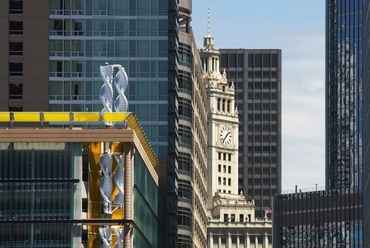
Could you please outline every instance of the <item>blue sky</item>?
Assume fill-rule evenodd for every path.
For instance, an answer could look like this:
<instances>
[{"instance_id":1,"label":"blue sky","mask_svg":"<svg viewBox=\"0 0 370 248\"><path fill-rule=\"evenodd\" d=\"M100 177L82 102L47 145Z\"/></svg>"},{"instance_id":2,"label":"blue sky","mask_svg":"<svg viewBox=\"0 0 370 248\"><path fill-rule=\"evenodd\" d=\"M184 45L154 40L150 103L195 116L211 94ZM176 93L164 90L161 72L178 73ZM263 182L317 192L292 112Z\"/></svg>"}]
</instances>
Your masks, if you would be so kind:
<instances>
[{"instance_id":1,"label":"blue sky","mask_svg":"<svg viewBox=\"0 0 370 248\"><path fill-rule=\"evenodd\" d=\"M282 49L282 95L283 99L282 108L283 135L282 140L283 191L294 190L295 184L301 189L320 187L325 186L325 48L325 0L311 0L307 1L301 0L236 0L222 1L212 0L193 0L192 24L198 48L202 46L203 36L207 34L207 19L208 7L210 7L211 23L211 33L215 38L215 44L217 48L270 49Z\"/></svg>"}]
</instances>

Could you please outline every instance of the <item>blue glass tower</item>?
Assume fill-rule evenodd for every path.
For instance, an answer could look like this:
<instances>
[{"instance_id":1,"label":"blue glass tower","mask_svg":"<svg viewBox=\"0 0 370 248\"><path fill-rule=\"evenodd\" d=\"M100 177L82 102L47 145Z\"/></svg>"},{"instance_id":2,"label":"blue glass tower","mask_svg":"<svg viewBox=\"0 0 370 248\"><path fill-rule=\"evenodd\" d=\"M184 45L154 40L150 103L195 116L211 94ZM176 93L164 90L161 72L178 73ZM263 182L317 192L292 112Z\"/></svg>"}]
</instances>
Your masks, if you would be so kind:
<instances>
[{"instance_id":1,"label":"blue glass tower","mask_svg":"<svg viewBox=\"0 0 370 248\"><path fill-rule=\"evenodd\" d=\"M364 122L363 135L363 198L363 223L364 233L368 234L370 231L370 221L369 217L370 213L370 186L369 182L370 178L370 156L369 152L370 144L370 131L369 127L370 123L370 61L370 6L370 0L364 0L364 15L363 53L363 73L364 77L363 84L363 118ZM364 247L369 248L370 246L370 236L365 234L364 239Z\"/></svg>"},{"instance_id":2,"label":"blue glass tower","mask_svg":"<svg viewBox=\"0 0 370 248\"><path fill-rule=\"evenodd\" d=\"M366 213L363 214L363 202L367 201L362 195L363 139L363 133L369 133L363 127L363 54L363 25L369 25L363 20L364 0L326 0L326 7L326 190L275 196L273 200L274 217L273 221L274 239L274 247L318 246L329 247L364 247L363 236L369 232L363 232L363 216L366 223Z\"/></svg>"},{"instance_id":3,"label":"blue glass tower","mask_svg":"<svg viewBox=\"0 0 370 248\"><path fill-rule=\"evenodd\" d=\"M331 189L360 187L362 183L362 82L362 46L363 0L328 0L327 4L326 63L326 155L326 188Z\"/></svg>"}]
</instances>

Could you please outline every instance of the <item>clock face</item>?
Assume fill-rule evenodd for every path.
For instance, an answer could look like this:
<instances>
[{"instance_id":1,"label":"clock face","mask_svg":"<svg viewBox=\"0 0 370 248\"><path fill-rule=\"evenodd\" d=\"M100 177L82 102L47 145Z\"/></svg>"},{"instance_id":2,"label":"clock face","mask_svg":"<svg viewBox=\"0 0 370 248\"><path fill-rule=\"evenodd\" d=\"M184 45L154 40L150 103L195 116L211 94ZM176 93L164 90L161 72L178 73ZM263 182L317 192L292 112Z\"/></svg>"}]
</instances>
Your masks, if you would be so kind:
<instances>
[{"instance_id":1,"label":"clock face","mask_svg":"<svg viewBox=\"0 0 370 248\"><path fill-rule=\"evenodd\" d=\"M232 140L232 136L230 127L226 126L222 126L220 130L220 138L221 144L225 146L229 146L230 145Z\"/></svg>"}]
</instances>

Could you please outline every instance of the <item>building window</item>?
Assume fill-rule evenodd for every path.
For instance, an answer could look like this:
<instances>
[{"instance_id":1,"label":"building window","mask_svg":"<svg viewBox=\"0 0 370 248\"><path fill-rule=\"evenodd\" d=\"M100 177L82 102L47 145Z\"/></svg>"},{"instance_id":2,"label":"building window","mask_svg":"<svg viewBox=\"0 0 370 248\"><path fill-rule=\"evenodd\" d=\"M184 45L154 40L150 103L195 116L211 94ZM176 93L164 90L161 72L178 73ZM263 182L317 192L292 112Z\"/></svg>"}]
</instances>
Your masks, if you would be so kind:
<instances>
[{"instance_id":1,"label":"building window","mask_svg":"<svg viewBox=\"0 0 370 248\"><path fill-rule=\"evenodd\" d=\"M231 161L231 154L228 154L228 161Z\"/></svg>"},{"instance_id":2,"label":"building window","mask_svg":"<svg viewBox=\"0 0 370 248\"><path fill-rule=\"evenodd\" d=\"M178 225L181 226L191 228L192 220L192 214L190 210L191 209L180 207L178 209Z\"/></svg>"},{"instance_id":3,"label":"building window","mask_svg":"<svg viewBox=\"0 0 370 248\"><path fill-rule=\"evenodd\" d=\"M223 165L223 172L226 173L226 165Z\"/></svg>"},{"instance_id":4,"label":"building window","mask_svg":"<svg viewBox=\"0 0 370 248\"><path fill-rule=\"evenodd\" d=\"M15 107L9 106L9 112L22 112L23 111L23 107Z\"/></svg>"},{"instance_id":5,"label":"building window","mask_svg":"<svg viewBox=\"0 0 370 248\"><path fill-rule=\"evenodd\" d=\"M189 181L183 180L179 180L178 185L178 193L180 200L185 201L187 201L191 203L192 195L192 187Z\"/></svg>"},{"instance_id":6,"label":"building window","mask_svg":"<svg viewBox=\"0 0 370 248\"><path fill-rule=\"evenodd\" d=\"M218 244L219 240L218 241L219 237L218 235L213 235L213 242L214 244Z\"/></svg>"},{"instance_id":7,"label":"building window","mask_svg":"<svg viewBox=\"0 0 370 248\"><path fill-rule=\"evenodd\" d=\"M241 214L239 216L239 222L244 222L244 216L245 215Z\"/></svg>"},{"instance_id":8,"label":"building window","mask_svg":"<svg viewBox=\"0 0 370 248\"><path fill-rule=\"evenodd\" d=\"M23 63L9 63L9 76L23 76Z\"/></svg>"},{"instance_id":9,"label":"building window","mask_svg":"<svg viewBox=\"0 0 370 248\"><path fill-rule=\"evenodd\" d=\"M228 173L231 174L231 166L228 166Z\"/></svg>"},{"instance_id":10,"label":"building window","mask_svg":"<svg viewBox=\"0 0 370 248\"><path fill-rule=\"evenodd\" d=\"M221 237L221 242L222 244L226 244L226 237L227 236L223 235Z\"/></svg>"},{"instance_id":11,"label":"building window","mask_svg":"<svg viewBox=\"0 0 370 248\"><path fill-rule=\"evenodd\" d=\"M218 184L221 185L221 177L218 177Z\"/></svg>"},{"instance_id":12,"label":"building window","mask_svg":"<svg viewBox=\"0 0 370 248\"><path fill-rule=\"evenodd\" d=\"M23 12L23 0L9 0L9 13L12 14L22 14Z\"/></svg>"},{"instance_id":13,"label":"building window","mask_svg":"<svg viewBox=\"0 0 370 248\"><path fill-rule=\"evenodd\" d=\"M231 237L231 242L234 244L238 243L237 242L237 236L233 235Z\"/></svg>"},{"instance_id":14,"label":"building window","mask_svg":"<svg viewBox=\"0 0 370 248\"><path fill-rule=\"evenodd\" d=\"M231 178L228 178L228 186L231 186Z\"/></svg>"},{"instance_id":15,"label":"building window","mask_svg":"<svg viewBox=\"0 0 370 248\"><path fill-rule=\"evenodd\" d=\"M231 222L235 222L235 214L231 214Z\"/></svg>"},{"instance_id":16,"label":"building window","mask_svg":"<svg viewBox=\"0 0 370 248\"><path fill-rule=\"evenodd\" d=\"M223 185L226 185L226 178L223 178Z\"/></svg>"},{"instance_id":17,"label":"building window","mask_svg":"<svg viewBox=\"0 0 370 248\"><path fill-rule=\"evenodd\" d=\"M218 172L221 172L221 164L218 164Z\"/></svg>"},{"instance_id":18,"label":"building window","mask_svg":"<svg viewBox=\"0 0 370 248\"><path fill-rule=\"evenodd\" d=\"M224 214L224 222L228 222L228 214Z\"/></svg>"},{"instance_id":19,"label":"building window","mask_svg":"<svg viewBox=\"0 0 370 248\"><path fill-rule=\"evenodd\" d=\"M245 236L241 235L240 234L239 239L240 244L244 244L245 240Z\"/></svg>"},{"instance_id":20,"label":"building window","mask_svg":"<svg viewBox=\"0 0 370 248\"><path fill-rule=\"evenodd\" d=\"M9 34L12 35L19 35L23 34L23 22L21 21L10 21L9 24Z\"/></svg>"},{"instance_id":21,"label":"building window","mask_svg":"<svg viewBox=\"0 0 370 248\"><path fill-rule=\"evenodd\" d=\"M23 42L9 42L9 55L23 55Z\"/></svg>"},{"instance_id":22,"label":"building window","mask_svg":"<svg viewBox=\"0 0 370 248\"><path fill-rule=\"evenodd\" d=\"M9 84L9 99L22 99L23 97L23 84Z\"/></svg>"}]
</instances>

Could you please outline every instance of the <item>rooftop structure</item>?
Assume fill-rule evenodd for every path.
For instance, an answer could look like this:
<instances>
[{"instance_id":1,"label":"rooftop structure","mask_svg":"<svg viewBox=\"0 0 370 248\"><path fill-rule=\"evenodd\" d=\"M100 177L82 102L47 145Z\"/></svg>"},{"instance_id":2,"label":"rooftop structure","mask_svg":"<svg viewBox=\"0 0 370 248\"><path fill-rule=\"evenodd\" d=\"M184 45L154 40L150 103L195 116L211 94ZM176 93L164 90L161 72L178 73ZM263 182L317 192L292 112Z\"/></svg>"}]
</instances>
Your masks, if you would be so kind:
<instances>
[{"instance_id":1,"label":"rooftop structure","mask_svg":"<svg viewBox=\"0 0 370 248\"><path fill-rule=\"evenodd\" d=\"M28 247L38 245L45 247L65 246L72 247L109 247L113 245L128 247L164 247L165 222L163 209L165 204L164 191L160 185L164 178L164 169L159 163L136 117L131 113L29 112L0 112L0 122L7 123L9 127L0 129L0 171L1 183L0 226L3 231L0 235L0 246L24 245ZM105 122L114 122L122 124L124 128L106 127ZM51 123L64 123L68 128L46 126ZM87 123L102 124L93 128L83 126ZM29 128L28 123L38 124Z\"/></svg>"}]
</instances>

